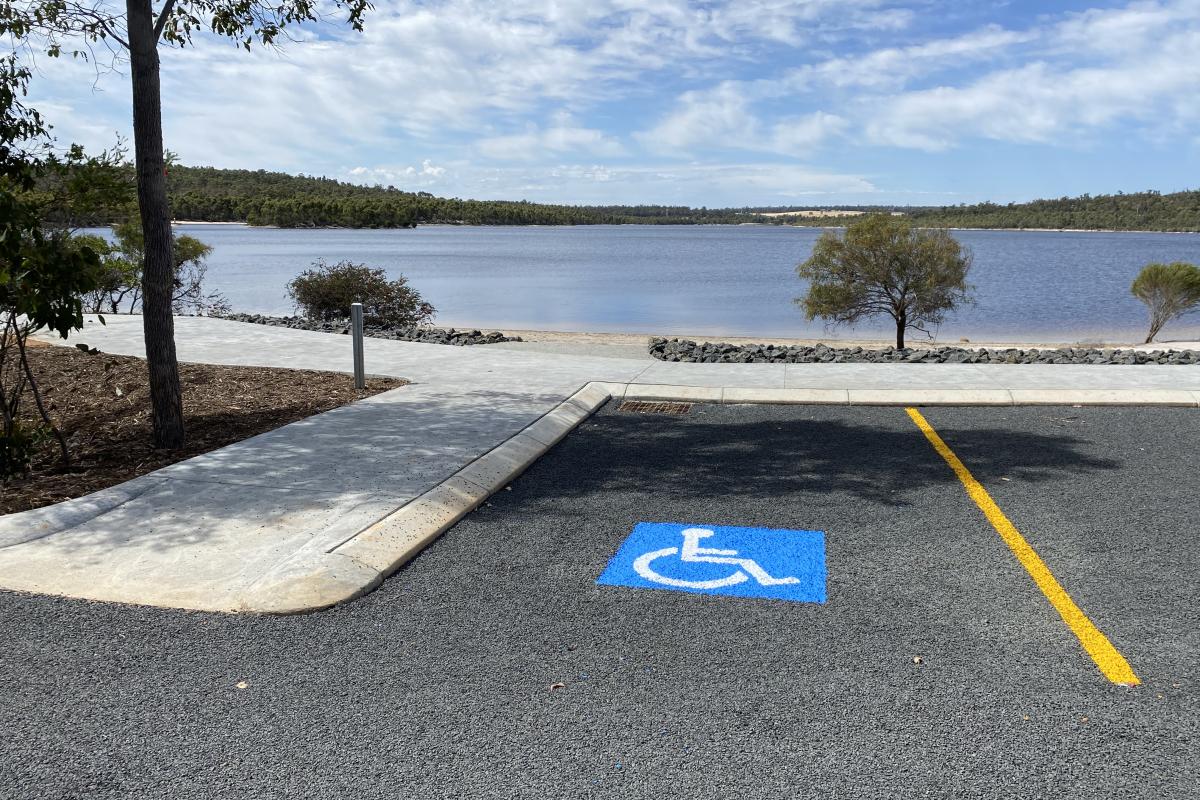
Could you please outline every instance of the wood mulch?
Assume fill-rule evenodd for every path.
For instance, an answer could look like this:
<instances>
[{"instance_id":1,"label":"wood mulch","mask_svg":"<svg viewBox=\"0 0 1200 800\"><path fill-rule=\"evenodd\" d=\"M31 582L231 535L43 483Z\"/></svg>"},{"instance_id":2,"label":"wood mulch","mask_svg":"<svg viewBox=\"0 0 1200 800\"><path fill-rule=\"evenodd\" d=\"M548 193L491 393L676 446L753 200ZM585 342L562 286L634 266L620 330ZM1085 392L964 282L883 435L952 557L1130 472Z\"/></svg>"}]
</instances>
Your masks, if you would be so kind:
<instances>
[{"instance_id":1,"label":"wood mulch","mask_svg":"<svg viewBox=\"0 0 1200 800\"><path fill-rule=\"evenodd\" d=\"M104 489L154 470L363 398L404 385L406 380L392 378L368 378L366 391L356 391L350 375L326 372L270 368L180 364L188 443L182 450L159 450L152 447L149 393L144 359L83 351L71 347L50 346L31 349L29 357L51 417L67 437L72 465L64 471L57 442L50 440L38 456L29 475L0 488L0 515L36 508ZM23 405L22 416L33 424L39 419L31 395Z\"/></svg>"}]
</instances>

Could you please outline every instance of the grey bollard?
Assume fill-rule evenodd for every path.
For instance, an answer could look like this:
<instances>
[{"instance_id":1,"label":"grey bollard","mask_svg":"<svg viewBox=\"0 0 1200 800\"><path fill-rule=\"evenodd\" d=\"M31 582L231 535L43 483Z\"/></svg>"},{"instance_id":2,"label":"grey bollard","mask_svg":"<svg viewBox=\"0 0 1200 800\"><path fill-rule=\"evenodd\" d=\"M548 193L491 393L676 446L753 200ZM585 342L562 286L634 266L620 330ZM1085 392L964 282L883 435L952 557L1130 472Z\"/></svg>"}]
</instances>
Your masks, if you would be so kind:
<instances>
[{"instance_id":1,"label":"grey bollard","mask_svg":"<svg viewBox=\"0 0 1200 800\"><path fill-rule=\"evenodd\" d=\"M361 303L353 303L351 307L351 329L353 344L353 364L355 388L360 390L365 389L365 376L363 334L363 308Z\"/></svg>"}]
</instances>

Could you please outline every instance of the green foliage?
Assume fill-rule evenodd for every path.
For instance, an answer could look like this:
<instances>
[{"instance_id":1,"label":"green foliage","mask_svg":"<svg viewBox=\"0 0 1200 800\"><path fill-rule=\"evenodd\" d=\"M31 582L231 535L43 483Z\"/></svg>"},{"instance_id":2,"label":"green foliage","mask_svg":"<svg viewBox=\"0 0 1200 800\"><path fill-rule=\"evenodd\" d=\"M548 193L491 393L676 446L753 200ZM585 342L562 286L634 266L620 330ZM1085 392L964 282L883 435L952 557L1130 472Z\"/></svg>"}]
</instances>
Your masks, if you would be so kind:
<instances>
[{"instance_id":1,"label":"green foliage","mask_svg":"<svg viewBox=\"0 0 1200 800\"><path fill-rule=\"evenodd\" d=\"M363 31L363 16L374 6L367 0L288 0L284 2L259 0L171 0L164 7L156 26L163 40L179 46L190 45L194 32L206 29L234 40L248 51L254 43L273 45L287 26L325 20L332 9L344 12L349 26L356 31Z\"/></svg>"},{"instance_id":2,"label":"green foliage","mask_svg":"<svg viewBox=\"0 0 1200 800\"><path fill-rule=\"evenodd\" d=\"M71 145L64 154L50 154L45 160L32 197L41 207L43 223L51 226L70 230L101 225L111 220L136 216L135 195L135 179L132 165L127 162L123 143L119 141L115 146L96 155L86 155L79 145Z\"/></svg>"},{"instance_id":3,"label":"green foliage","mask_svg":"<svg viewBox=\"0 0 1200 800\"><path fill-rule=\"evenodd\" d=\"M426 192L409 192L390 186L361 186L321 177L294 176L273 172L175 166L168 171L168 184L172 200L172 217L177 220L236 222L292 228L301 227L401 228L424 224L504 225L670 224L733 223L752 221L757 217L745 211L696 209L664 206L612 206L590 207L531 203L524 201L483 201L436 197Z\"/></svg>"},{"instance_id":4,"label":"green foliage","mask_svg":"<svg viewBox=\"0 0 1200 800\"><path fill-rule=\"evenodd\" d=\"M1132 284L1130 292L1147 306L1150 318L1150 327L1146 342L1150 344L1167 323L1186 314L1200 309L1200 267L1186 262L1175 262L1170 264L1154 263L1146 265L1140 272Z\"/></svg>"},{"instance_id":5,"label":"green foliage","mask_svg":"<svg viewBox=\"0 0 1200 800\"><path fill-rule=\"evenodd\" d=\"M1028 203L1000 205L994 203L908 210L908 214L916 223L924 226L1027 229L1032 228L1099 230L1200 231L1200 191L1186 191L1164 194L1154 191L1136 193L1092 196L1086 194L1079 197L1032 201Z\"/></svg>"},{"instance_id":6,"label":"green foliage","mask_svg":"<svg viewBox=\"0 0 1200 800\"><path fill-rule=\"evenodd\" d=\"M419 293L408 285L405 277L401 276L395 280L389 280L384 270L344 261L331 265L321 260L314 263L313 268L302 273L288 285L288 292L304 315L313 319L343 319L349 316L351 304L356 302L363 303L364 318L372 324L405 327L428 323L436 312L433 306L423 301Z\"/></svg>"},{"instance_id":7,"label":"green foliage","mask_svg":"<svg viewBox=\"0 0 1200 800\"><path fill-rule=\"evenodd\" d=\"M46 328L63 336L83 326L81 296L95 287L99 268L99 254L85 243L73 242L66 231L44 231L41 220L47 204L34 189L49 170L46 128L35 111L26 108L22 102L30 72L11 57L0 59L0 286L0 480L6 481L26 470L33 451L50 433L57 435L66 461L65 440L52 425L43 406L25 350L29 334ZM31 392L41 416L42 425L32 428L18 417L27 392Z\"/></svg>"},{"instance_id":8,"label":"green foliage","mask_svg":"<svg viewBox=\"0 0 1200 800\"><path fill-rule=\"evenodd\" d=\"M807 295L797 300L810 320L820 317L835 325L853 325L865 318L878 315L891 316L897 327L897 347L903 348L906 329L929 333L929 326L942 323L946 313L968 301L970 288L966 282L972 256L945 230L919 230L906 218L877 214L858 218L847 227L843 237L830 230L821 235L809 260L797 266L798 276L810 283Z\"/></svg>"},{"instance_id":9,"label":"green foliage","mask_svg":"<svg viewBox=\"0 0 1200 800\"><path fill-rule=\"evenodd\" d=\"M93 247L101 256L101 269L96 288L83 296L85 309L94 313L136 313L141 307L142 270L145 258L143 237L140 222L135 219L112 226L115 240L112 244L98 236L75 236L73 241ZM174 235L172 253L174 259L173 300L174 312L182 314L219 314L228 312L229 304L220 293L205 290L204 281L207 271L206 259L213 249L196 238L186 235Z\"/></svg>"},{"instance_id":10,"label":"green foliage","mask_svg":"<svg viewBox=\"0 0 1200 800\"><path fill-rule=\"evenodd\" d=\"M44 426L33 427L16 420L11 426L5 426L6 430L0 437L0 485L8 484L11 480L25 476L34 458L51 436L51 432Z\"/></svg>"}]
</instances>

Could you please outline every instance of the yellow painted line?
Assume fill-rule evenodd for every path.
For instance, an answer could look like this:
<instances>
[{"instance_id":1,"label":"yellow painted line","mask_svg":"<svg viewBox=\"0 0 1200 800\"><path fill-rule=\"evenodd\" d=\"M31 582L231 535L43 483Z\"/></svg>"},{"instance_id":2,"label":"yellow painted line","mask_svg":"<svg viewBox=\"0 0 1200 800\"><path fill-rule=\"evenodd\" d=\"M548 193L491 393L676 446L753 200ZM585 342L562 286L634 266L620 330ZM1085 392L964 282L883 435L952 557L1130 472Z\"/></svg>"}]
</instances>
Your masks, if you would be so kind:
<instances>
[{"instance_id":1,"label":"yellow painted line","mask_svg":"<svg viewBox=\"0 0 1200 800\"><path fill-rule=\"evenodd\" d=\"M907 413L960 480L966 491L1057 611L1103 674L1113 683L1130 686L1137 685L1140 681L1124 657L1074 602L1036 552L1001 510L989 494L916 408L906 408Z\"/></svg>"}]
</instances>

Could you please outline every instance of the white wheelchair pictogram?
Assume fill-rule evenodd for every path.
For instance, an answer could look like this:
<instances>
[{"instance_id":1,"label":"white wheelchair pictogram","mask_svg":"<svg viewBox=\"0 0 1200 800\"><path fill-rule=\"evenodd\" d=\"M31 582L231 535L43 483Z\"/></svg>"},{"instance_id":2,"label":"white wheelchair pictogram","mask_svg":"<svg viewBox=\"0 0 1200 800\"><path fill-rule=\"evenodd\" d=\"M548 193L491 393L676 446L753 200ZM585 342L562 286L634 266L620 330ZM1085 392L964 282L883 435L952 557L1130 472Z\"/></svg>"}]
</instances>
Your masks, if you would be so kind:
<instances>
[{"instance_id":1,"label":"white wheelchair pictogram","mask_svg":"<svg viewBox=\"0 0 1200 800\"><path fill-rule=\"evenodd\" d=\"M637 574L649 581L675 587L702 589L716 589L740 584L752 577L762 586L773 586L799 583L800 579L796 577L774 578L752 559L738 557L738 550L699 547L700 540L714 535L714 531L703 528L690 528L682 531L683 541L682 547L669 547L645 553L633 562L633 567ZM735 565L739 568L727 577L708 580L686 580L665 576L655 571L650 564L656 560L678 554L681 562Z\"/></svg>"}]
</instances>

